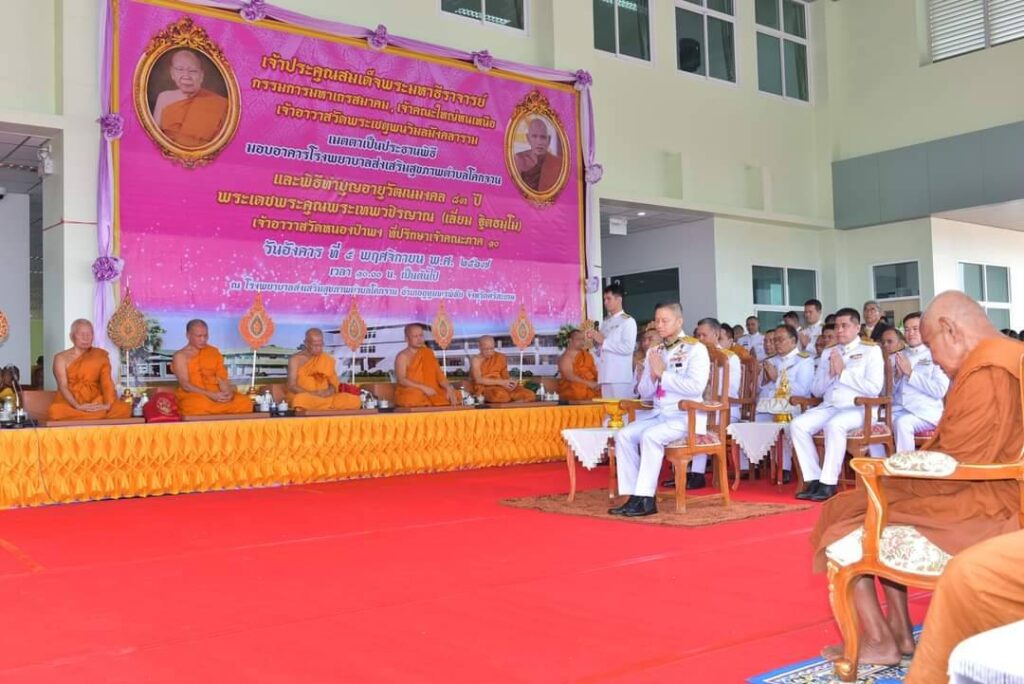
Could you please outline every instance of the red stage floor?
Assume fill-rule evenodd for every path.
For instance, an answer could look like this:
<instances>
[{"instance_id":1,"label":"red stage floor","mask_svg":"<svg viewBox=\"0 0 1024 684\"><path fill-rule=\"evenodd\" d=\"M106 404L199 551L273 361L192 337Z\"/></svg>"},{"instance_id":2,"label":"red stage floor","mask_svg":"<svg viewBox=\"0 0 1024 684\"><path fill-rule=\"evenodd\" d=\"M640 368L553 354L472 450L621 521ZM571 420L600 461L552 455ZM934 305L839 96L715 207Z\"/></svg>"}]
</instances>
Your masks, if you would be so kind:
<instances>
[{"instance_id":1,"label":"red stage floor","mask_svg":"<svg viewBox=\"0 0 1024 684\"><path fill-rule=\"evenodd\" d=\"M816 509L698 529L626 524L502 507L498 499L566 490L565 464L539 465L283 488L102 502L0 512L0 682L645 682L741 682L748 676L816 655L822 644L836 640L822 575L811 575L808 535ZM738 498L792 501L791 486L781 496L762 482L743 483ZM583 473L582 487L603 485L607 472ZM917 594L912 605L918 622L927 599Z\"/></svg>"}]
</instances>

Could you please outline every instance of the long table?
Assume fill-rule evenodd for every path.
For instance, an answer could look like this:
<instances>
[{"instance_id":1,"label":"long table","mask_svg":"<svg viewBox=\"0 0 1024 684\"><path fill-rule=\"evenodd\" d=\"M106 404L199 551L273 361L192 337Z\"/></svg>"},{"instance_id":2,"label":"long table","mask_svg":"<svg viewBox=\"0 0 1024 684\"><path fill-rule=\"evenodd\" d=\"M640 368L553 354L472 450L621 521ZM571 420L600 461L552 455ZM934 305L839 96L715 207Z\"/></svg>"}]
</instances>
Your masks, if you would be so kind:
<instances>
[{"instance_id":1,"label":"long table","mask_svg":"<svg viewBox=\"0 0 1024 684\"><path fill-rule=\"evenodd\" d=\"M340 480L542 462L565 458L561 429L599 426L604 413L598 404L530 408L350 416L315 417L8 430L0 430L0 508L105 499Z\"/></svg>"}]
</instances>

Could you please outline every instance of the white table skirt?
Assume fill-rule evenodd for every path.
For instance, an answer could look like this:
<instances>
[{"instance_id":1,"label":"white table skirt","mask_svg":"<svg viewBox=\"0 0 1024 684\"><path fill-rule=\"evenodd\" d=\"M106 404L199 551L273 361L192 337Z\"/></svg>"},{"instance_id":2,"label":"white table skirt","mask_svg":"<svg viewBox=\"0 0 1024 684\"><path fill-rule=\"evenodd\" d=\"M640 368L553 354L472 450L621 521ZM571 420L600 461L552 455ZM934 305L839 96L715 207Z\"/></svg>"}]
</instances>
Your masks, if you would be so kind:
<instances>
[{"instance_id":1,"label":"white table skirt","mask_svg":"<svg viewBox=\"0 0 1024 684\"><path fill-rule=\"evenodd\" d=\"M950 684L1024 684L1024 656L1021 652L1024 645L1024 620L1022 620L972 636L957 645L950 656L949 665Z\"/></svg>"},{"instance_id":2,"label":"white table skirt","mask_svg":"<svg viewBox=\"0 0 1024 684\"><path fill-rule=\"evenodd\" d=\"M573 452L585 469L593 469L603 460L607 447L608 439L616 433L616 429L604 428L580 428L578 429L562 429L561 434L568 446Z\"/></svg>"},{"instance_id":3,"label":"white table skirt","mask_svg":"<svg viewBox=\"0 0 1024 684\"><path fill-rule=\"evenodd\" d=\"M730 423L727 428L727 432L732 436L743 450L752 464L758 464L769 452L776 442L780 431L784 432L784 439L788 439L788 423L766 422L761 423L755 422L742 422L738 423Z\"/></svg>"}]
</instances>

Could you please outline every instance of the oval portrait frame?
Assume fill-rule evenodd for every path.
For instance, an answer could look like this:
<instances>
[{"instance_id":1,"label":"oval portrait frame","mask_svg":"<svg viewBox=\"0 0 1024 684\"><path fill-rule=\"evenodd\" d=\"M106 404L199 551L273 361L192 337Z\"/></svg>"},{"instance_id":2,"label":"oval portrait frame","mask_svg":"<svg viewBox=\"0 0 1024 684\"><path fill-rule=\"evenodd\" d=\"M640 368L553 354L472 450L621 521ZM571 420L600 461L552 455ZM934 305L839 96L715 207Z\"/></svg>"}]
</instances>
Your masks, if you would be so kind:
<instances>
[{"instance_id":1,"label":"oval portrait frame","mask_svg":"<svg viewBox=\"0 0 1024 684\"><path fill-rule=\"evenodd\" d=\"M153 37L140 59L135 71L133 82L133 97L136 114L147 134L166 158L179 162L186 168L193 168L210 163L233 138L240 122L240 93L236 77L220 48L210 39L205 30L194 23L191 17L186 16L168 26ZM204 55L215 65L223 78L227 91L228 108L224 125L216 138L207 144L199 147L184 147L167 138L153 119L148 100L148 85L153 70L158 60L168 52L186 47Z\"/></svg>"},{"instance_id":2,"label":"oval portrait frame","mask_svg":"<svg viewBox=\"0 0 1024 684\"><path fill-rule=\"evenodd\" d=\"M538 90L533 90L515 107L506 129L504 144L507 170L511 179L524 197L536 206L543 207L551 204L565 187L569 176L570 152L568 141L563 124L558 115L552 108L548 100ZM516 166L513 144L516 131L520 123L527 117L540 115L549 120L553 126L557 135L562 163L558 178L552 186L543 192L535 191L524 183Z\"/></svg>"}]
</instances>

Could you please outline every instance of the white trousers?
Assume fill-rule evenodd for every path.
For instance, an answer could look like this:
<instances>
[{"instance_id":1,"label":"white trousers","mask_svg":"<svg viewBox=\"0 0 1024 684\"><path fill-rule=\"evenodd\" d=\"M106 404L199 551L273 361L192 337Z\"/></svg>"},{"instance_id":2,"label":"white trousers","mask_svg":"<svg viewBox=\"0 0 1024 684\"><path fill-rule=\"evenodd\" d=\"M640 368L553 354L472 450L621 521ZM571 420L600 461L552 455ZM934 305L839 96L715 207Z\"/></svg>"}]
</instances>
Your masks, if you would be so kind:
<instances>
[{"instance_id":1,"label":"white trousers","mask_svg":"<svg viewBox=\"0 0 1024 684\"><path fill-rule=\"evenodd\" d=\"M935 429L934 424L901 408L896 408L893 413L893 425L896 452L907 452L916 450L915 434L926 429ZM871 455L875 457L884 457L884 450L879 446L873 445L871 449Z\"/></svg>"},{"instance_id":2,"label":"white trousers","mask_svg":"<svg viewBox=\"0 0 1024 684\"><path fill-rule=\"evenodd\" d=\"M602 398L614 398L629 399L635 397L634 388L634 383L630 381L622 383L600 383Z\"/></svg>"},{"instance_id":3,"label":"white trousers","mask_svg":"<svg viewBox=\"0 0 1024 684\"><path fill-rule=\"evenodd\" d=\"M864 409L859 407L845 408L841 409L829 406L819 406L811 409L793 419L790 425L790 434L804 481L818 481L822 484L836 485L841 472L846 450L848 432L862 426L864 418ZM824 430L825 448L824 463L820 464L812 436Z\"/></svg>"},{"instance_id":4,"label":"white trousers","mask_svg":"<svg viewBox=\"0 0 1024 684\"><path fill-rule=\"evenodd\" d=\"M631 423L618 431L615 437L615 442L619 493L623 495L648 496L655 496L666 445L687 436L687 426L685 418L654 415Z\"/></svg>"}]
</instances>

